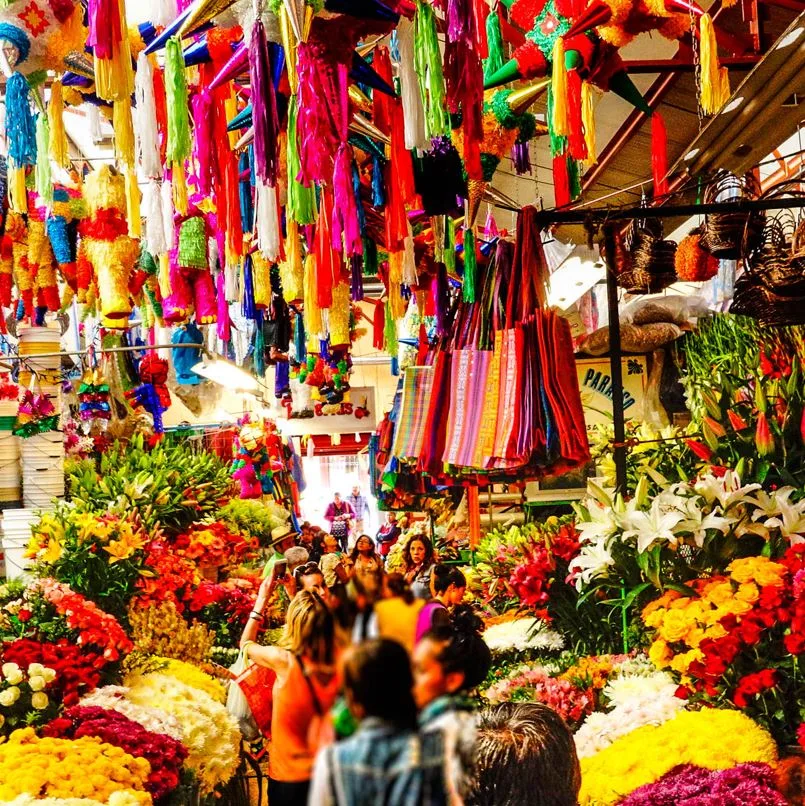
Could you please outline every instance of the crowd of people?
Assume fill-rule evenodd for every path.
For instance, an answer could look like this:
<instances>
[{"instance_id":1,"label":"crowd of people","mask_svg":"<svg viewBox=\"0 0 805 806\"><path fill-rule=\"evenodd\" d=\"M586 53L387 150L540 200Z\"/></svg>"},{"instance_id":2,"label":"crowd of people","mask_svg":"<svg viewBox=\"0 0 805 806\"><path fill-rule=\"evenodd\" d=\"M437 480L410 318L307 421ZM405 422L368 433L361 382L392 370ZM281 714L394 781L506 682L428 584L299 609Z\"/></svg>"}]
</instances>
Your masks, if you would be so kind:
<instances>
[{"instance_id":1,"label":"crowd of people","mask_svg":"<svg viewBox=\"0 0 805 806\"><path fill-rule=\"evenodd\" d=\"M535 703L505 704L477 712L469 695L488 675L492 656L480 633L484 623L464 601L466 580L458 567L437 563L430 539L418 535L408 540L403 552L404 573L386 573L381 541L359 534L348 554L335 534L320 535L306 523L300 532L274 530L274 553L240 644L251 661L271 669L276 676L270 696L272 713L268 762L268 799L271 806L355 806L373 803L402 806L452 804L477 806L531 803L558 806L576 804L580 781L579 766L571 735L561 719L551 710ZM281 590L289 601L281 641L268 647L257 642L267 608ZM340 706L349 718L332 720Z\"/></svg>"}]
</instances>

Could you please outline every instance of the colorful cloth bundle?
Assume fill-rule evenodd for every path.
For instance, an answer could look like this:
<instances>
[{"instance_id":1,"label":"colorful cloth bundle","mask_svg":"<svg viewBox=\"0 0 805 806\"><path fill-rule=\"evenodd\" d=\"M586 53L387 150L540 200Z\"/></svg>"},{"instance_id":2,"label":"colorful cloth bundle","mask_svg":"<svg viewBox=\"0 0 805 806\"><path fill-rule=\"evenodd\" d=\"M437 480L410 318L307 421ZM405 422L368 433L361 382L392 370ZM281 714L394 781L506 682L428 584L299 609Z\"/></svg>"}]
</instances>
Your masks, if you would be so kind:
<instances>
[{"instance_id":1,"label":"colorful cloth bundle","mask_svg":"<svg viewBox=\"0 0 805 806\"><path fill-rule=\"evenodd\" d=\"M439 484L513 477L537 478L574 469L590 459L577 377L567 370L575 361L568 321L545 307L544 280L548 274L533 208L527 208L520 213L516 245L499 240L495 255L482 274L479 298L471 304L457 298L449 318L448 335L429 352L426 365L406 368L400 398L388 423L394 428L390 451L383 467L386 483L400 484L408 468L428 475Z\"/></svg>"}]
</instances>

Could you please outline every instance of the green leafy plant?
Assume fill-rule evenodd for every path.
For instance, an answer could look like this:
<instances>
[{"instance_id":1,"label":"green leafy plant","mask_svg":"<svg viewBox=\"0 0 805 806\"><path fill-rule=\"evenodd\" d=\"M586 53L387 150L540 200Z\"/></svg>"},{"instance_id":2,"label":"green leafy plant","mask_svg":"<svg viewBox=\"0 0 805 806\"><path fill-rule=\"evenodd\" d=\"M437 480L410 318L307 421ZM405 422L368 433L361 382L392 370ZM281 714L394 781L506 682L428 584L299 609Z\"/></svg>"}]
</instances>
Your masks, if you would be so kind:
<instances>
[{"instance_id":1,"label":"green leafy plant","mask_svg":"<svg viewBox=\"0 0 805 806\"><path fill-rule=\"evenodd\" d=\"M260 545L264 547L268 545L272 530L287 523L289 514L286 509L275 503L266 504L260 501L233 498L220 509L217 518L233 530L259 541Z\"/></svg>"},{"instance_id":2,"label":"green leafy plant","mask_svg":"<svg viewBox=\"0 0 805 806\"><path fill-rule=\"evenodd\" d=\"M70 497L96 512L106 511L111 504L137 512L147 530L160 528L170 535L181 532L195 522L215 513L231 494L233 487L228 466L212 453L195 451L185 442L162 441L152 448L146 448L142 436L135 436L126 446L117 443L102 455L97 469L90 469L84 462L65 465Z\"/></svg>"}]
</instances>

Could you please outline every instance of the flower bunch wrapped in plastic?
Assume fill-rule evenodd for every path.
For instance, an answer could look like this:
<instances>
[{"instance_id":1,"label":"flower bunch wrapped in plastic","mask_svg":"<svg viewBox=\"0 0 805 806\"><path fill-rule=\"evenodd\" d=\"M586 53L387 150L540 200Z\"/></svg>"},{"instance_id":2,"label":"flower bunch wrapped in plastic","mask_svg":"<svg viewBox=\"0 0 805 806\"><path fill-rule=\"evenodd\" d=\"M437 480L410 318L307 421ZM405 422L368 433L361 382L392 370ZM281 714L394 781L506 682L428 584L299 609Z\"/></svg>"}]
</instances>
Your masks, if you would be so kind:
<instances>
[{"instance_id":1,"label":"flower bunch wrapped in plastic","mask_svg":"<svg viewBox=\"0 0 805 806\"><path fill-rule=\"evenodd\" d=\"M238 561L256 552L259 546L256 539L233 530L220 521L209 523L195 524L174 539L174 547L179 553L203 566L221 567Z\"/></svg>"},{"instance_id":2,"label":"flower bunch wrapped in plastic","mask_svg":"<svg viewBox=\"0 0 805 806\"><path fill-rule=\"evenodd\" d=\"M483 638L490 650L497 653L522 652L529 650L548 652L558 652L563 648L564 642L561 635L548 627L544 622L534 618L503 617L503 618L489 620L483 634Z\"/></svg>"},{"instance_id":3,"label":"flower bunch wrapped in plastic","mask_svg":"<svg viewBox=\"0 0 805 806\"><path fill-rule=\"evenodd\" d=\"M580 799L581 806L603 806L616 803L639 787L656 781L679 765L690 764L708 769L725 769L747 762L774 764L777 758L777 747L770 734L746 716L736 711L707 709L702 711L683 711L661 725L641 727L616 740L602 751L582 760L582 784Z\"/></svg>"},{"instance_id":4,"label":"flower bunch wrapped in plastic","mask_svg":"<svg viewBox=\"0 0 805 806\"><path fill-rule=\"evenodd\" d=\"M240 734L234 721L223 706L204 693L166 674L151 673L143 675L129 675L124 682L128 686L127 698L136 704L154 707L173 715L181 726L184 742L189 751L187 764L196 774L203 792L210 793L217 787L227 782L235 773L239 760Z\"/></svg>"},{"instance_id":5,"label":"flower bunch wrapped in plastic","mask_svg":"<svg viewBox=\"0 0 805 806\"><path fill-rule=\"evenodd\" d=\"M41 724L53 716L57 707L49 695L48 691L56 676L55 670L35 662L25 666L7 660L0 667L0 737L8 734L18 727L30 724Z\"/></svg>"},{"instance_id":6,"label":"flower bunch wrapped in plastic","mask_svg":"<svg viewBox=\"0 0 805 806\"><path fill-rule=\"evenodd\" d=\"M181 768L187 756L187 750L182 743L167 735L150 732L137 722L114 710L108 710L95 706L79 706L67 710L63 716L52 721L43 730L43 735L56 738L78 739L84 736L93 736L122 749L133 756L147 759L150 765L150 773L144 787L156 801L169 794L179 786Z\"/></svg>"},{"instance_id":7,"label":"flower bunch wrapped in plastic","mask_svg":"<svg viewBox=\"0 0 805 806\"><path fill-rule=\"evenodd\" d=\"M219 646L235 647L246 624L250 613L254 608L257 591L261 580L234 578L221 583L203 582L196 589L186 607L192 614L198 614L201 620L215 632L216 641Z\"/></svg>"},{"instance_id":8,"label":"flower bunch wrapped in plastic","mask_svg":"<svg viewBox=\"0 0 805 806\"><path fill-rule=\"evenodd\" d=\"M38 738L31 727L13 732L8 741L0 746L0 802L7 803L24 793L39 796L61 798L87 798L106 803L115 791L129 791L140 806L152 803L151 796L144 790L150 771L149 762L143 758L136 758L116 746L106 743L95 737L85 737L75 740L52 738Z\"/></svg>"},{"instance_id":9,"label":"flower bunch wrapped in plastic","mask_svg":"<svg viewBox=\"0 0 805 806\"><path fill-rule=\"evenodd\" d=\"M787 800L776 788L772 769L767 764L747 763L723 770L710 770L690 765L682 766L670 772L654 783L640 787L621 802L621 806L700 806L785 806Z\"/></svg>"},{"instance_id":10,"label":"flower bunch wrapped in plastic","mask_svg":"<svg viewBox=\"0 0 805 806\"><path fill-rule=\"evenodd\" d=\"M483 696L492 704L509 701L525 701L542 703L552 708L572 727L578 725L585 716L593 711L595 704L595 698L592 689L580 689L567 680L554 677L544 668L539 666L531 667L517 667L506 677L496 682L483 692Z\"/></svg>"}]
</instances>

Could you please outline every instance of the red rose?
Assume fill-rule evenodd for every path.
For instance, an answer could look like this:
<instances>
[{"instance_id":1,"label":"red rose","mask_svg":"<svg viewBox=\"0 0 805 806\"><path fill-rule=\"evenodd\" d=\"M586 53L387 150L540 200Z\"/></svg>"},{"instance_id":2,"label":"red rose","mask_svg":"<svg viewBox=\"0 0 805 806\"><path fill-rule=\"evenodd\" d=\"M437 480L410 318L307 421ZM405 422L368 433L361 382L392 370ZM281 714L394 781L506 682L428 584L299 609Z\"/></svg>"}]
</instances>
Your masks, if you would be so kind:
<instances>
[{"instance_id":1,"label":"red rose","mask_svg":"<svg viewBox=\"0 0 805 806\"><path fill-rule=\"evenodd\" d=\"M19 621L24 623L30 620L32 613L29 609L22 608L17 612L17 617Z\"/></svg>"}]
</instances>

